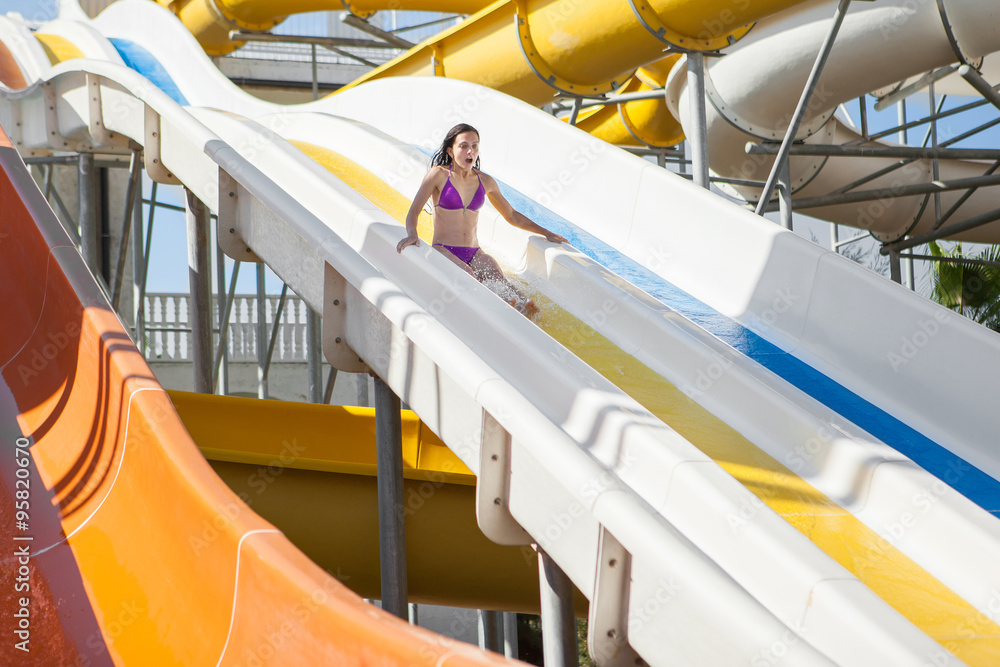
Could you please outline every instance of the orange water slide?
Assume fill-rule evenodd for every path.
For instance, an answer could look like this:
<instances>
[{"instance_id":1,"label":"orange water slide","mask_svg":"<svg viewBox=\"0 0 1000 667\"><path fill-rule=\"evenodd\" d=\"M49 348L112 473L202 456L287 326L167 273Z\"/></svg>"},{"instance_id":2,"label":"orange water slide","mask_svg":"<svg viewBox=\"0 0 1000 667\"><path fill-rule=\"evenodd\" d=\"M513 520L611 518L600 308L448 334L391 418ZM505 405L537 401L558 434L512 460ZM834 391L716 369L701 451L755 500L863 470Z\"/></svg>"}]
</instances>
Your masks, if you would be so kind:
<instances>
[{"instance_id":1,"label":"orange water slide","mask_svg":"<svg viewBox=\"0 0 1000 667\"><path fill-rule=\"evenodd\" d=\"M0 435L5 453L0 466L0 521L7 544L0 559L0 634L0 664L73 665L284 664L475 665L508 664L501 658L415 628L365 603L303 554L272 525L260 518L218 478L195 446L174 409L43 198L6 134L0 133L0 296Z\"/></svg>"},{"instance_id":2,"label":"orange water slide","mask_svg":"<svg viewBox=\"0 0 1000 667\"><path fill-rule=\"evenodd\" d=\"M21 70L15 58L5 43L0 42L0 83L14 90L19 90L26 87L27 83Z\"/></svg>"}]
</instances>

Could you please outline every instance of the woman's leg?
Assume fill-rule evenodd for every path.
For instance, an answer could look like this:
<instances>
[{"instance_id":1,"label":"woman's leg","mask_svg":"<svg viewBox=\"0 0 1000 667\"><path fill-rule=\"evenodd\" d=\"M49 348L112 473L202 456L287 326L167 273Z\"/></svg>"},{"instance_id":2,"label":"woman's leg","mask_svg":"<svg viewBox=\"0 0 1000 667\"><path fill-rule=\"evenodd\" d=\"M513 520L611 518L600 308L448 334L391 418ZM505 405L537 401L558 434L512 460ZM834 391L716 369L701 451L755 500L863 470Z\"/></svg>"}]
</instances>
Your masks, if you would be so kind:
<instances>
[{"instance_id":1,"label":"woman's leg","mask_svg":"<svg viewBox=\"0 0 1000 667\"><path fill-rule=\"evenodd\" d=\"M537 305L511 283L506 277L496 260L481 250L474 257L471 264L474 274L480 282L486 283L490 281L499 283L504 291L500 296L521 312L530 318L539 312Z\"/></svg>"}]
</instances>

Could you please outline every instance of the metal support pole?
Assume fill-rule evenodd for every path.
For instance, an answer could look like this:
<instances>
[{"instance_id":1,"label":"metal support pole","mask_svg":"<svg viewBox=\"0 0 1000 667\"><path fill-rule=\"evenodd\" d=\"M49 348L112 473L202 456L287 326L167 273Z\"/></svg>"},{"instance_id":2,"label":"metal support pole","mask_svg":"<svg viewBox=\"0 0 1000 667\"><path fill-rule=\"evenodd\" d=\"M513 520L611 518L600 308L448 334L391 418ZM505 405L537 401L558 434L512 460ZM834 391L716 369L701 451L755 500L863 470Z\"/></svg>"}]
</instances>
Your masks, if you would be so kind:
<instances>
[{"instance_id":1,"label":"metal support pole","mask_svg":"<svg viewBox=\"0 0 1000 667\"><path fill-rule=\"evenodd\" d=\"M837 241L834 250L839 250L839 248L859 241L872 236L871 232L866 232L857 235L842 241Z\"/></svg>"},{"instance_id":2,"label":"metal support pole","mask_svg":"<svg viewBox=\"0 0 1000 667\"><path fill-rule=\"evenodd\" d=\"M400 412L400 400L388 385L376 376L375 382L376 440L380 559L382 609L403 619L408 618L407 601L408 595L403 484L401 419Z\"/></svg>"},{"instance_id":3,"label":"metal support pole","mask_svg":"<svg viewBox=\"0 0 1000 667\"><path fill-rule=\"evenodd\" d=\"M150 205L144 242L144 249L141 254L142 258L142 270L141 281L139 284L137 301L140 305L143 315L143 326L145 331L145 311L144 307L151 251L151 241L155 216L157 184L154 180L152 184L150 198ZM136 205L141 208L142 204L141 198ZM145 348L141 348L143 352L145 356Z\"/></svg>"},{"instance_id":4,"label":"metal support pole","mask_svg":"<svg viewBox=\"0 0 1000 667\"><path fill-rule=\"evenodd\" d=\"M925 74L914 82L894 92L879 100L874 106L876 111L882 111L904 99L908 98L929 84L933 86L934 82L944 78L952 74L958 69L958 65L949 65Z\"/></svg>"},{"instance_id":5,"label":"metal support pole","mask_svg":"<svg viewBox=\"0 0 1000 667\"><path fill-rule=\"evenodd\" d=\"M408 50L414 47L414 43L399 37L391 32L385 31L372 25L367 21L345 12L341 20L345 24L372 35L378 37L393 47Z\"/></svg>"},{"instance_id":6,"label":"metal support pole","mask_svg":"<svg viewBox=\"0 0 1000 667\"><path fill-rule=\"evenodd\" d=\"M962 264L966 265L1000 267L1000 262L961 257L945 257L919 254L901 253L901 256L910 258L942 263Z\"/></svg>"},{"instance_id":7,"label":"metal support pole","mask_svg":"<svg viewBox=\"0 0 1000 667\"><path fill-rule=\"evenodd\" d=\"M862 135L863 139L868 140L869 136L867 102L867 97L863 94L859 99L860 119Z\"/></svg>"},{"instance_id":8,"label":"metal support pole","mask_svg":"<svg viewBox=\"0 0 1000 667\"><path fill-rule=\"evenodd\" d=\"M74 221L61 197L55 189L53 184L54 168L54 164L46 164L44 167L44 192L46 201L53 200L61 215L60 221L70 237L73 243L79 248L81 245L78 226ZM42 165L35 168L41 169Z\"/></svg>"},{"instance_id":9,"label":"metal support pole","mask_svg":"<svg viewBox=\"0 0 1000 667\"><path fill-rule=\"evenodd\" d=\"M190 294L189 318L193 345L194 391L202 393L212 393L212 322L211 299L211 265L209 257L210 229L209 210L192 191L185 189L187 211L186 216Z\"/></svg>"},{"instance_id":10,"label":"metal support pole","mask_svg":"<svg viewBox=\"0 0 1000 667\"><path fill-rule=\"evenodd\" d=\"M983 187L1000 185L1000 175L989 173L983 176L959 179L948 181L933 181L902 186L896 186L813 197L799 198L793 202L793 209L798 210L819 207L853 203L899 197L921 195ZM766 211L770 212L775 209L774 205L769 205Z\"/></svg>"},{"instance_id":11,"label":"metal support pole","mask_svg":"<svg viewBox=\"0 0 1000 667\"><path fill-rule=\"evenodd\" d=\"M839 238L839 225L836 223L831 223L831 229L830 227L831 237L830 235L831 243L831 249L835 252L839 252L840 239Z\"/></svg>"},{"instance_id":12,"label":"metal support pole","mask_svg":"<svg viewBox=\"0 0 1000 667\"><path fill-rule=\"evenodd\" d=\"M783 227L789 230L793 230L793 215L792 192L790 177L790 169L789 160L787 156L780 166L778 173L777 187L779 195L780 221Z\"/></svg>"},{"instance_id":13,"label":"metal support pole","mask_svg":"<svg viewBox=\"0 0 1000 667\"><path fill-rule=\"evenodd\" d=\"M257 263L256 268L256 291L258 320L257 327L258 392L258 398L264 399L268 398L268 386L266 368L266 350L265 341L268 339L266 317L265 268L264 263Z\"/></svg>"},{"instance_id":14,"label":"metal support pole","mask_svg":"<svg viewBox=\"0 0 1000 667\"><path fill-rule=\"evenodd\" d=\"M504 650L503 641L503 616L502 612L487 610L479 610L478 614L479 636L479 644L480 648L498 653L503 654Z\"/></svg>"},{"instance_id":15,"label":"metal support pole","mask_svg":"<svg viewBox=\"0 0 1000 667\"><path fill-rule=\"evenodd\" d=\"M583 98L577 97L574 101L571 113L569 120L569 124L575 126L580 112L582 108Z\"/></svg>"},{"instance_id":16,"label":"metal support pole","mask_svg":"<svg viewBox=\"0 0 1000 667\"><path fill-rule=\"evenodd\" d=\"M768 178L757 207L757 214L762 216L776 186L781 162L788 159L789 150L795 139L814 91L816 87L852 0L840 0L833 24L821 48L808 79L795 111L789 128L781 145L776 162Z\"/></svg>"},{"instance_id":17,"label":"metal support pole","mask_svg":"<svg viewBox=\"0 0 1000 667\"><path fill-rule=\"evenodd\" d=\"M318 74L317 51L317 46L314 42L311 46L312 68L312 100L318 100Z\"/></svg>"},{"instance_id":18,"label":"metal support pole","mask_svg":"<svg viewBox=\"0 0 1000 667\"><path fill-rule=\"evenodd\" d=\"M504 653L505 657L516 659L519 657L519 653L517 629L517 614L513 612L503 612L504 622Z\"/></svg>"},{"instance_id":19,"label":"metal support pole","mask_svg":"<svg viewBox=\"0 0 1000 667\"><path fill-rule=\"evenodd\" d=\"M95 157L94 165L96 192L95 204L97 215L97 223L100 263L99 280L104 286L104 290L110 300L112 293L112 260L109 201L110 203L110 193L109 169L99 163Z\"/></svg>"},{"instance_id":20,"label":"metal support pole","mask_svg":"<svg viewBox=\"0 0 1000 667\"><path fill-rule=\"evenodd\" d=\"M213 389L221 395L228 395L229 391L227 331L228 331L228 308L224 306L224 297L227 293L225 275L225 256L221 246L217 242L216 247L216 274L217 284L216 307L218 318L218 329L219 333L217 355L221 357L221 366L218 371L220 382L213 382ZM216 371L216 363L213 363L213 378Z\"/></svg>"},{"instance_id":21,"label":"metal support pole","mask_svg":"<svg viewBox=\"0 0 1000 667\"><path fill-rule=\"evenodd\" d=\"M280 329L280 323L287 297L288 285L284 283L277 307L273 316L273 321L264 363L264 380L267 382L270 367L274 349Z\"/></svg>"},{"instance_id":22,"label":"metal support pole","mask_svg":"<svg viewBox=\"0 0 1000 667\"><path fill-rule=\"evenodd\" d=\"M990 103L1000 109L1000 93L993 87L974 69L967 64L963 64L958 70L960 75Z\"/></svg>"},{"instance_id":23,"label":"metal support pole","mask_svg":"<svg viewBox=\"0 0 1000 667\"><path fill-rule=\"evenodd\" d=\"M309 402L314 403L323 403L322 362L322 334L321 329L322 317L311 308L307 306L306 324L307 338L306 352L307 356L308 390Z\"/></svg>"},{"instance_id":24,"label":"metal support pole","mask_svg":"<svg viewBox=\"0 0 1000 667\"><path fill-rule=\"evenodd\" d=\"M701 53L688 53L687 58L687 78L691 121L691 131L687 137L691 148L692 167L695 184L706 189L710 188L708 157L707 121L705 65L705 56Z\"/></svg>"},{"instance_id":25,"label":"metal support pole","mask_svg":"<svg viewBox=\"0 0 1000 667\"><path fill-rule=\"evenodd\" d=\"M900 128L904 128L907 124L907 112L906 101L904 97L897 104L897 124ZM898 140L900 144L904 145L908 144L907 129L900 129L899 132Z\"/></svg>"},{"instance_id":26,"label":"metal support pole","mask_svg":"<svg viewBox=\"0 0 1000 667\"><path fill-rule=\"evenodd\" d=\"M889 254L890 274L890 279L901 285L901 260L899 250L890 250Z\"/></svg>"},{"instance_id":27,"label":"metal support pole","mask_svg":"<svg viewBox=\"0 0 1000 667\"><path fill-rule=\"evenodd\" d=\"M394 49L399 48L380 40L374 40L350 38L309 36L278 34L263 32L254 32L235 30L230 30L229 37L231 41L315 44L331 50L337 50L337 47L385 49Z\"/></svg>"},{"instance_id":28,"label":"metal support pole","mask_svg":"<svg viewBox=\"0 0 1000 667\"><path fill-rule=\"evenodd\" d=\"M122 220L120 241L114 277L111 302L114 310L118 310L125 271L128 246L133 225L134 209L136 198L136 190L140 187L141 169L142 164L139 150L131 152L130 170L125 199L125 208Z\"/></svg>"},{"instance_id":29,"label":"metal support pole","mask_svg":"<svg viewBox=\"0 0 1000 667\"><path fill-rule=\"evenodd\" d=\"M935 227L937 227L942 215L940 193L936 192L933 196L934 200L934 213ZM932 119L930 125L930 135L931 147L936 150L938 147L938 127L936 119ZM940 164L939 159L936 155L932 160L932 180L936 182L940 180ZM936 102L935 87L932 81L928 87L930 107L933 111L936 107Z\"/></svg>"},{"instance_id":30,"label":"metal support pole","mask_svg":"<svg viewBox=\"0 0 1000 667\"><path fill-rule=\"evenodd\" d=\"M357 405L363 407L372 405L371 404L369 393L368 376L362 373L357 375L358 380L357 393Z\"/></svg>"},{"instance_id":31,"label":"metal support pole","mask_svg":"<svg viewBox=\"0 0 1000 667\"><path fill-rule=\"evenodd\" d=\"M874 141L891 135L898 132L908 130L926 124L932 117L927 117L908 122L904 125L888 129L868 136L868 139ZM946 111L940 111L932 116L939 120L984 106L989 103L985 100L975 102L950 109Z\"/></svg>"},{"instance_id":32,"label":"metal support pole","mask_svg":"<svg viewBox=\"0 0 1000 667\"><path fill-rule=\"evenodd\" d=\"M213 366L213 387L218 386L219 370L221 361L224 355L228 360L228 335L229 329L228 325L232 308L235 298L235 290L241 262L235 260L227 294L225 312L220 320L225 324L220 331L219 346L217 350ZM228 393L228 386L225 391Z\"/></svg>"},{"instance_id":33,"label":"metal support pole","mask_svg":"<svg viewBox=\"0 0 1000 667\"><path fill-rule=\"evenodd\" d=\"M80 245L81 253L87 265L96 276L101 274L101 243L97 212L97 181L93 154L82 152L79 156L78 169L78 218Z\"/></svg>"},{"instance_id":34,"label":"metal support pole","mask_svg":"<svg viewBox=\"0 0 1000 667\"><path fill-rule=\"evenodd\" d=\"M893 243L888 251L884 247L880 252L884 254L918 246L929 241L945 238L1000 220L1000 209L995 209L975 216L966 220L944 227L938 230L910 237L903 241Z\"/></svg>"},{"instance_id":35,"label":"metal support pole","mask_svg":"<svg viewBox=\"0 0 1000 667\"><path fill-rule=\"evenodd\" d=\"M938 221L933 231L944 225L961 207L972 196L978 191L979 187L973 187L968 189ZM995 173L1000 167L1000 160L996 160L984 174L984 176L989 176Z\"/></svg>"},{"instance_id":36,"label":"metal support pole","mask_svg":"<svg viewBox=\"0 0 1000 667\"><path fill-rule=\"evenodd\" d=\"M789 155L844 157L865 157L899 159L933 159L994 160L1000 159L1000 149L981 149L949 148L945 146L953 141L951 139L946 142L940 142L938 149L921 146L883 146L840 144L794 144L788 151ZM771 155L778 154L780 149L773 143L751 143L746 144L745 150L748 154Z\"/></svg>"},{"instance_id":37,"label":"metal support pole","mask_svg":"<svg viewBox=\"0 0 1000 667\"><path fill-rule=\"evenodd\" d=\"M637 101L654 100L662 100L665 93L665 88L655 88L646 91L635 93L627 93L610 96L605 99L581 99L581 109L585 109L597 106L607 106Z\"/></svg>"},{"instance_id":38,"label":"metal support pole","mask_svg":"<svg viewBox=\"0 0 1000 667\"><path fill-rule=\"evenodd\" d=\"M322 402L324 404L329 404L331 400L336 380L338 373L337 369L331 366L323 395Z\"/></svg>"},{"instance_id":39,"label":"metal support pole","mask_svg":"<svg viewBox=\"0 0 1000 667\"><path fill-rule=\"evenodd\" d=\"M921 154L906 157L895 164L873 172L851 183L834 190L831 194L841 194L881 177L910 164L917 159L936 155L942 159L950 157L941 153L942 148L958 143L1000 124L1000 119L996 119L983 125L940 143L938 150L930 149L923 150L910 147L896 147L891 150L902 148L911 151L915 150L924 152L931 151L931 155ZM903 131L903 127L871 136L871 140L890 135L896 131ZM953 155L949 156L958 159L978 159L965 154L959 155ZM948 115L951 111L933 115L934 119L940 120ZM910 126L915 126L927 122L928 118L906 124ZM999 153L988 159L1000 158ZM795 153L798 146L792 146L793 154Z\"/></svg>"},{"instance_id":40,"label":"metal support pole","mask_svg":"<svg viewBox=\"0 0 1000 667\"><path fill-rule=\"evenodd\" d=\"M576 629L573 608L573 587L568 577L546 553L539 548L538 553L543 653L544 664L548 667L577 667L578 661Z\"/></svg>"},{"instance_id":41,"label":"metal support pole","mask_svg":"<svg viewBox=\"0 0 1000 667\"><path fill-rule=\"evenodd\" d=\"M145 359L145 321L144 296L146 276L143 225L142 181L140 173L136 196L133 198L132 217L131 221L132 227L133 283L133 316L135 339L136 344Z\"/></svg>"}]
</instances>

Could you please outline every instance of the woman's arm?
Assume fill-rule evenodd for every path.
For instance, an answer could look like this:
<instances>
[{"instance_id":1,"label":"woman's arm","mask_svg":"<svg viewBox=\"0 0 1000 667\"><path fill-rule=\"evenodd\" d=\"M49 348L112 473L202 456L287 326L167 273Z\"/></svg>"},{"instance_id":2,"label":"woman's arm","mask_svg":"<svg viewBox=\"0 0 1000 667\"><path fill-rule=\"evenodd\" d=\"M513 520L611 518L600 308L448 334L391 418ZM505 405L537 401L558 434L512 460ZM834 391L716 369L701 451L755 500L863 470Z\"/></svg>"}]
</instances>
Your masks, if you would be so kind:
<instances>
[{"instance_id":1,"label":"woman's arm","mask_svg":"<svg viewBox=\"0 0 1000 667\"><path fill-rule=\"evenodd\" d=\"M513 208L511 204L503 197L495 180L486 174L482 174L482 178L487 195L493 205L509 224L518 228L541 235L551 242L558 243L568 243L567 239L544 228Z\"/></svg>"},{"instance_id":2,"label":"woman's arm","mask_svg":"<svg viewBox=\"0 0 1000 667\"><path fill-rule=\"evenodd\" d=\"M406 216L405 225L407 235L397 245L397 252L410 245L419 246L419 239L417 229L419 214L438 185L439 175L440 170L433 166L425 176L413 200Z\"/></svg>"}]
</instances>

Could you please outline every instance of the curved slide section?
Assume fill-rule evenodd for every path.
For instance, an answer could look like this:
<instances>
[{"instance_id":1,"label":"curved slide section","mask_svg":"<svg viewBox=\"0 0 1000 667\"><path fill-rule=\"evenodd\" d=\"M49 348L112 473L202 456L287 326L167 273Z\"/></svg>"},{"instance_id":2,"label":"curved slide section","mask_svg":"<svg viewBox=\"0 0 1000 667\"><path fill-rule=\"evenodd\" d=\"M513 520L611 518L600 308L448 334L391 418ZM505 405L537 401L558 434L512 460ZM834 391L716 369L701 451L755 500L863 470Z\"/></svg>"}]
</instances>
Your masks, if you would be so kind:
<instances>
[{"instance_id":1,"label":"curved slide section","mask_svg":"<svg viewBox=\"0 0 1000 667\"><path fill-rule=\"evenodd\" d=\"M258 517L213 473L184 430L165 392L160 388L5 135L0 137L0 189L6 207L0 230L3 329L0 341L2 436L8 455L2 465L2 522L14 545L3 558L5 643L0 648L3 664L207 664L230 665L272 661L275 655L298 664L358 664L377 659L402 664L502 665L502 660L461 644L443 645L437 637L372 608L311 562L272 526ZM15 594L15 575L22 586Z\"/></svg>"},{"instance_id":2,"label":"curved slide section","mask_svg":"<svg viewBox=\"0 0 1000 667\"><path fill-rule=\"evenodd\" d=\"M838 35L799 136L807 144L866 145L858 130L832 116L838 105L909 78L956 63L957 57L940 16L943 6L963 55L972 61L1000 50L1000 36L994 28L1000 16L997 4L986 0L964 0L944 3L897 1L853 4ZM725 57L712 63L709 72L715 91L708 106L709 164L722 177L766 181L774 158L744 153L746 143L784 137L783 125L791 116L838 3L823 0L811 2L789 10L759 24L753 33ZM880 240L891 241L932 230L936 217L930 196L911 196L807 209L809 214L829 221L869 230ZM861 157L791 157L791 177L796 198L825 195L899 163L897 159ZM859 190L892 189L934 181L931 160L921 158L866 182ZM1000 190L995 186L982 187L960 206L959 216L969 218L998 209ZM672 72L667 101L686 127L690 122L684 68L679 66ZM940 160L940 181L983 176L990 164L970 161ZM1000 223L992 223L955 235L954 239L993 243L1000 241ZM941 211L948 211L965 192L961 190L940 192ZM752 200L759 195L759 189L735 187L742 196Z\"/></svg>"},{"instance_id":3,"label":"curved slide section","mask_svg":"<svg viewBox=\"0 0 1000 667\"><path fill-rule=\"evenodd\" d=\"M467 20L432 37L392 61L366 74L345 88L386 77L413 76L443 76L487 86L541 107L559 93L594 97L623 87L638 67L661 60L665 49L672 45L686 49L716 49L747 33L750 24L802 0L775 0L747 3L705 3L694 0L642 2L631 0L625 5L594 0L560 0L532 3L521 0L509 0L494 3Z\"/></svg>"}]
</instances>

